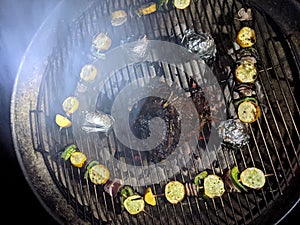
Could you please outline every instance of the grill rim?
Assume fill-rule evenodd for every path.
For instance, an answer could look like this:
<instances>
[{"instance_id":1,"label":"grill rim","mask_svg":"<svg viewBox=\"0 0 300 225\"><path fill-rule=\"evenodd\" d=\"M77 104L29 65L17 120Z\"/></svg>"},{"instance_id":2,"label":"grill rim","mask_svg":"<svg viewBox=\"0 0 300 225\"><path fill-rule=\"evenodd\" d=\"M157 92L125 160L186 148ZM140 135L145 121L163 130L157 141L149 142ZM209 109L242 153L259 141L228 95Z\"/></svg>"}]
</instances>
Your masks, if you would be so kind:
<instances>
[{"instance_id":1,"label":"grill rim","mask_svg":"<svg viewBox=\"0 0 300 225\"><path fill-rule=\"evenodd\" d=\"M39 194L37 194L35 189L29 180L29 177L25 168L22 156L19 154L18 143L17 133L15 127L15 120L13 119L12 122L13 132L13 137L16 148L16 150L19 162L25 175L26 179L30 185L30 186L32 189L36 194L38 198L43 205L46 208L47 208L47 204L46 207L45 206L45 204L42 199L41 201ZM28 50L25 55L23 61L22 59L22 63L26 64L26 60L30 61L27 59L29 52L29 49L33 47L33 45L37 45L36 44L34 40L35 39L37 38L37 34L34 39L32 40L31 44L28 49ZM14 88L12 100L12 103L16 103L15 101L17 94L17 83L16 81ZM14 110L16 110L16 108L14 108L14 104L12 104L11 113L12 118L14 118L16 117ZM18 78L24 68L22 68L22 64L18 72ZM44 26L43 28L44 28L48 26ZM51 209L50 212L52 212ZM38 30L41 30L42 28L41 29ZM38 40L37 42L39 42ZM38 32L37 33L38 35Z\"/></svg>"}]
</instances>

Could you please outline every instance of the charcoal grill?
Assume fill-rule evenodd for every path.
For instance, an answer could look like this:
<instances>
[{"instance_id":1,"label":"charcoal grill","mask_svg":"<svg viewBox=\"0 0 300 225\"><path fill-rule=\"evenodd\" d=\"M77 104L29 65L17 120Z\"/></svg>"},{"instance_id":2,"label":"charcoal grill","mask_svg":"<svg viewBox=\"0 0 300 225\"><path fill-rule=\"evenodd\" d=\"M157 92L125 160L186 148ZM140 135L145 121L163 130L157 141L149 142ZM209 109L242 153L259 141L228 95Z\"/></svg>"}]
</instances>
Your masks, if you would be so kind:
<instances>
[{"instance_id":1,"label":"charcoal grill","mask_svg":"<svg viewBox=\"0 0 300 225\"><path fill-rule=\"evenodd\" d=\"M274 215L279 204L285 204L287 208L299 198L299 116L298 93L300 60L299 55L299 30L296 24L285 23L267 9L255 1L221 1L217 0L203 1L192 1L189 7L183 10L173 8L160 10L154 13L140 17L131 13L145 1L106 1L87 1L83 4L79 1L71 6L67 2L60 3L40 28L32 41L20 68L14 89L11 110L13 134L17 154L27 180L45 208L62 224L228 224L266 224L275 223L284 213ZM156 177L162 177L159 182L148 175L148 182L156 193L162 193L166 182L175 179L184 182L191 182L195 173L202 169L208 169L214 173L223 175L227 169L237 164L241 169L253 166L261 168L265 173L272 174L263 189L246 193L226 192L222 197L214 199L204 199L200 197L188 197L182 202L176 205L169 204L163 197L158 197L158 206L146 208L147 213L131 215L121 209L118 199L112 198L103 190L103 186L91 184L83 178L84 170L73 167L59 157L67 144L77 143L90 159L108 159L104 152L125 163L119 175L111 164L113 175L123 179L128 176L138 192L143 193L146 175L138 176L139 170L134 171L136 176L127 174L127 167L139 165L161 153L156 151L150 156L146 153L133 150L119 143L113 134L106 136L97 133L87 138L75 129L78 119L76 112L72 117L75 125L60 131L54 121L55 113L62 113L61 104L65 98L76 93L80 79L79 74L82 66L96 60L89 54L92 37L102 31L109 34L113 41L113 48L117 49L128 40L135 40L146 35L148 40L164 41L180 45L186 29L211 33L215 41L217 49L216 60L207 64L216 78L224 96L225 118L231 116L233 81L228 72L228 68L234 68L235 63L228 52L232 47L237 33L244 23L234 19L238 11L241 7L252 8L255 17L250 24L257 34L257 42L255 46L261 60L258 79L260 86L258 99L263 103L262 114L258 121L249 125L250 141L244 148L234 149L224 146L208 146L207 142L212 135L211 121L205 121L197 143L204 148L203 153L197 147L195 153L202 161L202 168L193 164L186 167L175 168L171 176L165 171L156 169ZM128 65L113 72L97 86L98 90L97 95L92 97L95 101L79 103L87 107L109 113L116 98L129 83L140 78L155 77L176 84L183 89L188 81L186 74L181 76L175 73L168 63L143 61ZM110 13L119 9L127 10L129 16L125 24L118 27L110 26ZM107 59L97 59L101 63ZM163 160L162 155L155 160ZM167 96L161 99L166 103ZM68 13L63 13L68 8Z\"/></svg>"}]
</instances>

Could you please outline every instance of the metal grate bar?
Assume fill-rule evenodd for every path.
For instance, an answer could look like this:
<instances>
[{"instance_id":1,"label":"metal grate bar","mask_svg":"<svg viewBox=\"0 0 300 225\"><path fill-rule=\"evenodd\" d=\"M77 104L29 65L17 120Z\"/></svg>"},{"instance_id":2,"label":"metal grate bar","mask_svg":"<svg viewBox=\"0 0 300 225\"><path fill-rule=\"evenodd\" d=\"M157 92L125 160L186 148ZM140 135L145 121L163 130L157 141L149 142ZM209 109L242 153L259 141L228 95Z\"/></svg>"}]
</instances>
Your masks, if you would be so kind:
<instances>
[{"instance_id":1,"label":"metal grate bar","mask_svg":"<svg viewBox=\"0 0 300 225\"><path fill-rule=\"evenodd\" d=\"M279 97L277 97L277 95L274 90L274 83L269 79L269 76L267 76L270 87L273 87L272 89L272 93L275 99L275 101L279 115L276 116L275 112L273 111L273 107L270 105L273 103L269 103L269 110L270 110L273 117L274 124L277 130L282 146L285 150L285 154L289 165L292 169L291 163L288 152L287 153L286 145L283 140L284 133L283 135L282 133L282 129L279 128L279 125L277 121L281 120L278 118L285 118L286 113L285 115L282 111L281 107L279 103ZM289 143L291 146L293 150L295 155L296 155L296 150L292 140L290 132L285 119L284 119L280 122L282 122L285 129L285 133L288 135ZM262 39L265 47L265 50L268 54L270 58L272 58L271 56L272 54L268 48L268 45L264 39ZM282 95L281 96L285 99L284 95L283 90L279 81L277 80ZM262 32L263 32L261 27L262 26L258 25L258 29ZM277 74L276 70L272 71L275 73L277 78L278 78L278 74ZM287 105L286 109L290 112L289 105ZM272 67L274 67L274 65L273 61L271 61ZM293 122L293 118L290 114L290 118ZM265 90L265 86L263 86L264 91ZM268 72L265 73L268 74Z\"/></svg>"}]
</instances>

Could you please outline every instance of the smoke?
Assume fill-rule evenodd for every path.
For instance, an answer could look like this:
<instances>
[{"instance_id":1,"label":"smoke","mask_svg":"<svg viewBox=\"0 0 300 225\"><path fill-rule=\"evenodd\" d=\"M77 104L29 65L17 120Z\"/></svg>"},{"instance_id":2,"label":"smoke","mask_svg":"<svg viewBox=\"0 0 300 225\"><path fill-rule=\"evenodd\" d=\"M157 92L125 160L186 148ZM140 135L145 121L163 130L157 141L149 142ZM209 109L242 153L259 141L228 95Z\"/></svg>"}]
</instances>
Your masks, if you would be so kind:
<instances>
[{"instance_id":1,"label":"smoke","mask_svg":"<svg viewBox=\"0 0 300 225\"><path fill-rule=\"evenodd\" d=\"M12 144L10 140L11 136L10 123L10 101L14 82L23 54L35 32L46 17L59 2L59 0L44 1L38 0L1 0L0 5L0 100L0 126L1 144L0 142L1 149L9 150L12 148Z\"/></svg>"}]
</instances>

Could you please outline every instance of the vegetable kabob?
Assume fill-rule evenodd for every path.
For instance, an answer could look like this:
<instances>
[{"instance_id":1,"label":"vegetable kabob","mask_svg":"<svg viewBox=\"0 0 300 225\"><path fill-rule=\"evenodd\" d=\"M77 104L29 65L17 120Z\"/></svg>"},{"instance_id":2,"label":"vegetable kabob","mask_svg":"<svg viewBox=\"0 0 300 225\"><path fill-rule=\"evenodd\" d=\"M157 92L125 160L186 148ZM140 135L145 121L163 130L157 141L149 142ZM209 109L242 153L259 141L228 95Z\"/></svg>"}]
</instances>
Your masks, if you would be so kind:
<instances>
[{"instance_id":1,"label":"vegetable kabob","mask_svg":"<svg viewBox=\"0 0 300 225\"><path fill-rule=\"evenodd\" d=\"M235 99L235 105L237 109L238 118L243 122L247 124L255 122L260 117L261 111L258 100L255 96L255 90L253 90L255 87L254 83L256 82L258 75L257 67L258 57L257 50L253 47L256 42L256 35L254 29L252 29L250 23L245 24L245 20L248 22L252 20L252 13L251 9L245 10L243 7L238 13L238 17L242 24L242 28L238 31L236 39L237 44L241 47L236 53L237 67L236 65L235 72L236 85L235 89L238 94L239 99Z\"/></svg>"},{"instance_id":2,"label":"vegetable kabob","mask_svg":"<svg viewBox=\"0 0 300 225\"><path fill-rule=\"evenodd\" d=\"M85 178L89 178L91 182L97 185L101 184L105 184L110 178L110 173L108 169L105 165L101 164L98 161L94 160L90 162L86 165L86 167ZM78 150L77 146L74 144L70 144L72 145L68 145L62 153L61 158L65 160L65 161L70 160L70 162L73 166L81 169L86 162L87 158L86 154Z\"/></svg>"}]
</instances>

